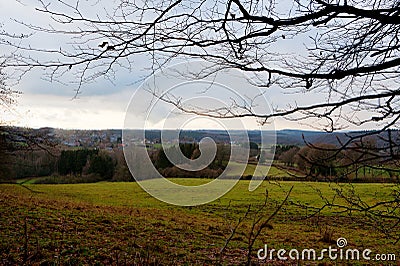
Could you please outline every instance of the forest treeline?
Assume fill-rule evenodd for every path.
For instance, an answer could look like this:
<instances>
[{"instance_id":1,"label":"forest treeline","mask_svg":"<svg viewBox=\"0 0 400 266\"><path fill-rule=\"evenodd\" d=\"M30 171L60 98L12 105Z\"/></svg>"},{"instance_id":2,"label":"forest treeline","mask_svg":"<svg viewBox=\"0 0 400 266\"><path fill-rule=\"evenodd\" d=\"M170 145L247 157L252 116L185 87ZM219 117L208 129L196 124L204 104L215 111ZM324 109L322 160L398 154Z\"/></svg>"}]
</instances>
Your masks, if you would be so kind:
<instances>
[{"instance_id":1,"label":"forest treeline","mask_svg":"<svg viewBox=\"0 0 400 266\"><path fill-rule=\"evenodd\" d=\"M297 173L304 178L312 180L327 181L342 181L365 182L389 182L398 181L400 176L400 169L398 157L393 154L400 154L400 149L392 146L388 148L377 145L376 139L368 138L362 141L353 143L345 149L332 144L322 143L310 144L302 146L290 145L279 145L275 146L275 155L274 157L275 165L279 164L288 170L293 170L293 173Z\"/></svg>"},{"instance_id":2,"label":"forest treeline","mask_svg":"<svg viewBox=\"0 0 400 266\"><path fill-rule=\"evenodd\" d=\"M42 137L30 140L18 141L6 134L0 134L0 180L12 180L42 177L36 180L36 183L70 183L95 182L104 180L113 181L133 181L124 157L121 145L110 149L105 149L82 147L67 148ZM388 147L382 147L374 138L367 138L361 141L353 143L344 149L332 144L326 143L306 144L302 146L294 145L276 145L271 147L269 152L275 152L273 165L284 170L288 176L279 176L283 180L302 180L374 182L391 182L399 179L399 162L394 155L400 153L399 146L392 145ZM157 170L165 177L183 177L216 178L224 171L231 155L231 145L224 143L218 143L215 157L207 167L198 171L185 171L171 163L161 145L149 145L147 148L149 156ZM199 144L194 142L186 142L179 145L180 150L186 158L194 160L199 158L201 154ZM248 163L266 163L259 160L263 152L256 143L251 142ZM177 147L171 146L165 149L176 149ZM386 156L389 152L391 156Z\"/></svg>"},{"instance_id":3,"label":"forest treeline","mask_svg":"<svg viewBox=\"0 0 400 266\"><path fill-rule=\"evenodd\" d=\"M216 154L212 162L205 168L201 170L197 171L191 171L183 170L171 163L167 157L163 148L155 149L150 152L150 156L153 163L156 168L163 176L168 177L180 177L213 178L217 178L225 169L230 157L230 145L226 144L217 144L217 149ZM200 149L198 143L183 143L179 145L182 154L187 158L193 160L199 159L201 154ZM173 146L166 149L177 149Z\"/></svg>"}]
</instances>

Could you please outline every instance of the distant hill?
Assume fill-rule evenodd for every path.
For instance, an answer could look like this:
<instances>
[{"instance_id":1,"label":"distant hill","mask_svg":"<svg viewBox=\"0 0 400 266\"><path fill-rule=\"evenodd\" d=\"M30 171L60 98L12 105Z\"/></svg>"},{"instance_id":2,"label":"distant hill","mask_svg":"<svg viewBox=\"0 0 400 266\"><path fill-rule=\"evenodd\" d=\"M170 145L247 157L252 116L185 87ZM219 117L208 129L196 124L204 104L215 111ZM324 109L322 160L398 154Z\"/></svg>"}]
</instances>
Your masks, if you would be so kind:
<instances>
[{"instance_id":1,"label":"distant hill","mask_svg":"<svg viewBox=\"0 0 400 266\"><path fill-rule=\"evenodd\" d=\"M336 132L332 133L315 131L297 130L286 129L277 131L277 144L288 145L296 145L300 146L305 145L305 141L311 143L325 143L337 145L340 145L339 139L343 143L350 139L348 136L349 132Z\"/></svg>"},{"instance_id":2,"label":"distant hill","mask_svg":"<svg viewBox=\"0 0 400 266\"><path fill-rule=\"evenodd\" d=\"M122 133L122 129L90 130L69 130L48 128L32 129L13 127L0 127L0 132L8 132L12 135L20 133L19 141L23 141L23 135L34 135L43 137L48 136L57 139L61 143L65 143L69 145L73 145L85 143L89 146L95 146L99 143L117 143L121 141ZM318 131L298 130L286 129L276 131L276 144L287 145L296 145L301 146L305 145L305 141L311 143L325 143L339 145L346 142L351 138L359 135L376 133L372 131L335 132L331 133ZM217 142L229 143L231 140L230 135L235 137L238 141L245 141L247 138L244 131L234 130L228 132L224 130L182 130L179 135L180 142L198 142L205 137L209 137L213 139ZM146 130L145 135L147 141L159 143L161 139L161 130ZM261 143L261 132L256 130L247 131L249 141L257 143ZM383 145L388 137L388 132L384 131L379 134L372 135L378 145ZM396 130L392 130L392 139L396 142L400 142L400 131ZM134 136L142 136L141 130L130 130ZM271 135L273 131L265 131L262 133ZM174 132L171 130L165 130L166 135Z\"/></svg>"},{"instance_id":3,"label":"distant hill","mask_svg":"<svg viewBox=\"0 0 400 266\"><path fill-rule=\"evenodd\" d=\"M371 135L370 137L374 139L378 146L387 145L388 131L384 131L378 134L374 131L362 131L340 132L335 132L331 133L325 132L314 131L292 130L288 129L286 130L281 130L277 131L277 144L290 145L298 145L300 146L305 145L305 141L309 143L324 143L331 144L339 146L345 143L358 136ZM392 141L399 143L400 139L400 130L391 130L392 137Z\"/></svg>"}]
</instances>

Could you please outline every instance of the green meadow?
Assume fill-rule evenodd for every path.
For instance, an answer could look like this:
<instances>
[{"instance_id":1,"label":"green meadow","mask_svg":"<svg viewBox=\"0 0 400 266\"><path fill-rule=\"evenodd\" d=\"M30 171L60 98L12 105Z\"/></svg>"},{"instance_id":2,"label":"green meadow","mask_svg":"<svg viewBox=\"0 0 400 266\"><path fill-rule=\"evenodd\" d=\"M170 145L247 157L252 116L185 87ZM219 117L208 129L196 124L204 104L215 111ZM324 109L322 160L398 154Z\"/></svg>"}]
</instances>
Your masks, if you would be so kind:
<instances>
[{"instance_id":1,"label":"green meadow","mask_svg":"<svg viewBox=\"0 0 400 266\"><path fill-rule=\"evenodd\" d=\"M335 184L312 182L265 182L254 192L248 192L249 181L240 181L231 191L216 201L196 207L182 207L170 205L159 201L148 194L136 183L120 183L104 182L88 184L54 185L0 185L0 264L50 264L73 265L77 264L104 265L216 265L241 265L246 263L250 240L260 225L256 220L265 221L275 210L280 209L261 230L253 245L251 256L253 264L283 265L277 260L259 261L255 253L266 244L271 248L300 249L308 248L321 249L336 245L336 238L343 237L347 239L349 248L372 249L372 254L381 253L388 254L397 253L396 261L391 261L388 265L399 264L399 243L379 228L383 226L390 227L390 221L378 220L359 212L344 211L340 206L346 206L346 200L338 198L336 191L358 195L361 202L370 206L391 196L395 187L390 184ZM210 182L205 179L170 179L176 183L193 186ZM315 213L315 208L323 206L325 201L333 200L339 207L324 208L320 213ZM292 261L294 265L319 264L314 261ZM343 263L326 259L325 265L335 265ZM348 264L371 264L371 261L352 261ZM278 209L292 187L293 188L284 205Z\"/></svg>"}]
</instances>

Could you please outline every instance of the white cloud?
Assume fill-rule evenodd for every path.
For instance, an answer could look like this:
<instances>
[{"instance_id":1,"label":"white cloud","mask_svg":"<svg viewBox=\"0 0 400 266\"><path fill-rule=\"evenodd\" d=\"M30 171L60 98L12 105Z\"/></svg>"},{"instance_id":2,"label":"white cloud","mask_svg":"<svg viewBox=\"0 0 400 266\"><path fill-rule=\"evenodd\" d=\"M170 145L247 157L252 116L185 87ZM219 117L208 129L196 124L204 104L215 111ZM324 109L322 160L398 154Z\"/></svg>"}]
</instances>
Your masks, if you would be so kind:
<instances>
[{"instance_id":1,"label":"white cloud","mask_svg":"<svg viewBox=\"0 0 400 266\"><path fill-rule=\"evenodd\" d=\"M116 94L97 96L90 96L72 100L70 97L53 95L33 94L24 94L20 97L18 105L16 109L18 114L14 120L17 125L37 128L46 126L58 128L77 128L94 129L117 128L122 128L125 115L125 110L129 100L131 92L130 89Z\"/></svg>"}]
</instances>

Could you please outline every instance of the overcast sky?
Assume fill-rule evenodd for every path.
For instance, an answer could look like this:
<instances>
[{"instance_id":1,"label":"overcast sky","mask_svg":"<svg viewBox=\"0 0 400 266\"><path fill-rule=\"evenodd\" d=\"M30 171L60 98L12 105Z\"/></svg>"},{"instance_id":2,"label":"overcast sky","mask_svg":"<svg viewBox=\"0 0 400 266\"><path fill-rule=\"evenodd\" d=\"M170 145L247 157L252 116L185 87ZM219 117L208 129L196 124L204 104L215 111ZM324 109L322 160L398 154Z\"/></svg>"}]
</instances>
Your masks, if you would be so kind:
<instances>
[{"instance_id":1,"label":"overcast sky","mask_svg":"<svg viewBox=\"0 0 400 266\"><path fill-rule=\"evenodd\" d=\"M132 72L122 70L117 73L116 79L111 82L101 78L90 84L85 84L77 98L73 100L77 86L73 84L63 84L46 80L43 71L39 69L29 72L12 88L19 89L22 93L18 98L18 103L12 114L5 117L15 125L38 128L46 126L60 128L100 129L111 128L123 128L126 110L130 99L135 91L140 85L143 77L147 74L144 68L148 63L145 58L139 58ZM0 16L4 31L18 34L32 32L15 21L21 21L35 25L46 25L53 22L48 17L34 10L37 5L37 1L31 0L15 1L0 1ZM50 36L40 33L36 33L23 42L34 47L46 47L57 48L71 41L65 36ZM195 123L191 122L186 124L186 128L215 128L215 123L202 119ZM283 128L296 126L281 122L278 127ZM10 52L9 48L2 46L2 50L5 55ZM154 123L154 127L160 127L159 123Z\"/></svg>"},{"instance_id":2,"label":"overcast sky","mask_svg":"<svg viewBox=\"0 0 400 266\"><path fill-rule=\"evenodd\" d=\"M136 72L121 72L113 82L100 78L95 83L85 84L77 98L73 100L77 86L73 84L62 84L45 80L43 71L39 69L28 73L12 88L20 90L23 94L18 97L18 104L11 114L7 113L5 118L15 125L38 128L47 126L61 128L101 129L108 128L122 128L126 109L132 94L139 85L140 80L146 73L138 66ZM0 18L4 31L16 33L30 32L13 20L17 20L37 25L45 25L51 22L48 17L33 10L38 1L0 1ZM38 33L24 42L30 44L43 47L58 47L71 40L63 36L53 36L53 38ZM11 51L6 47L2 46L2 52L6 54Z\"/></svg>"},{"instance_id":3,"label":"overcast sky","mask_svg":"<svg viewBox=\"0 0 400 266\"><path fill-rule=\"evenodd\" d=\"M117 73L113 82L100 78L93 83L85 84L77 98L73 100L77 85L69 83L66 78L63 84L46 80L43 71L39 69L29 72L13 88L20 90L22 94L18 99L18 104L12 114L6 117L15 125L38 128L45 127L91 129L123 128L126 110L132 96L143 81L143 77L147 74L145 67L150 65L146 57L136 58L136 63L131 71L120 69ZM3 25L3 31L12 32L17 34L29 32L26 28L15 21L22 21L35 25L47 25L51 22L50 18L33 10L38 1L33 0L11 1L2 0L0 4L0 19ZM59 35L48 36L42 33L35 33L33 36L23 41L25 45L56 48L66 45L71 41L67 36ZM277 89L272 88L267 92L272 104L290 100L295 101L301 100L304 104L315 102L318 98L297 99L299 95L284 95ZM186 128L215 128L217 123L202 119L195 122L185 123ZM275 129L294 128L304 128L304 125L294 122L290 122L283 120L275 120ZM302 44L293 45L288 42L288 46L281 49L297 50ZM4 55L12 51L3 45L1 48ZM256 129L258 125L254 122L248 123L249 127ZM92 8L85 10L93 15L96 8ZM153 122L153 127L160 127L160 123ZM114 1L103 1L112 5Z\"/></svg>"}]
</instances>

